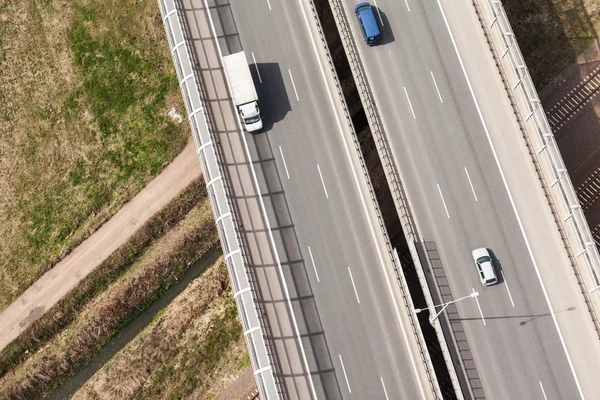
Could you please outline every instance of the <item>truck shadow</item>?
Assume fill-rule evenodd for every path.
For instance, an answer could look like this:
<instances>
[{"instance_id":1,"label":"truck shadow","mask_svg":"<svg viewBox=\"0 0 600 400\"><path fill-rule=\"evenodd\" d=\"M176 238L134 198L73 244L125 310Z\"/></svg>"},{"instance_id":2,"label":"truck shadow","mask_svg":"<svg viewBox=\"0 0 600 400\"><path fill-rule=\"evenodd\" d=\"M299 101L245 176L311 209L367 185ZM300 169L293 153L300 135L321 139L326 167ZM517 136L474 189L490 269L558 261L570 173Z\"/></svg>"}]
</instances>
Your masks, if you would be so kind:
<instances>
[{"instance_id":1,"label":"truck shadow","mask_svg":"<svg viewBox=\"0 0 600 400\"><path fill-rule=\"evenodd\" d=\"M289 98L293 93L287 93L281 69L278 63L258 63L254 64L250 64L251 73L254 80L259 100L263 122L263 131L266 132L270 131L276 123L284 119L287 114L291 109Z\"/></svg>"}]
</instances>

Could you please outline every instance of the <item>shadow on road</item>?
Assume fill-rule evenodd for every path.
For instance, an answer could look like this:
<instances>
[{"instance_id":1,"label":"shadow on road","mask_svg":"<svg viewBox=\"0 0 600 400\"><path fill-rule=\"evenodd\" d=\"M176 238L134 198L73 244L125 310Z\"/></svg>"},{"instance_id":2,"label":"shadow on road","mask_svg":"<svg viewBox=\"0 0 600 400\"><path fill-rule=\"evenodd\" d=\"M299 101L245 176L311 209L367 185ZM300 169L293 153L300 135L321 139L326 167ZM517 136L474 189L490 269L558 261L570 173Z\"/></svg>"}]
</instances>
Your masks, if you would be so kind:
<instances>
[{"instance_id":1,"label":"shadow on road","mask_svg":"<svg viewBox=\"0 0 600 400\"><path fill-rule=\"evenodd\" d=\"M375 12L379 21L381 34L382 36L382 41L380 45L384 45L395 42L395 38L392 27L387 17L386 13L379 8L373 6Z\"/></svg>"},{"instance_id":2,"label":"shadow on road","mask_svg":"<svg viewBox=\"0 0 600 400\"><path fill-rule=\"evenodd\" d=\"M272 146L268 135L252 135L249 144L253 162L260 177L260 189L266 208L281 264L289 292L292 305L296 315L299 330L319 397L330 399L342 398L335 368L329 352L326 335L322 325L307 271L306 260L302 253L295 230L293 220L289 210L285 192L281 184L280 173L276 165ZM262 288L261 294L266 295L259 299L264 307L276 307L268 297L268 293L273 288ZM271 265L263 265L257 260L252 260L253 271L257 274L263 274L265 269L275 268ZM284 339L275 335L271 338L277 342ZM272 332L281 331L280 327L276 327Z\"/></svg>"},{"instance_id":3,"label":"shadow on road","mask_svg":"<svg viewBox=\"0 0 600 400\"><path fill-rule=\"evenodd\" d=\"M463 390L465 398L481 400L486 398L483 388L465 332L455 304L450 304L438 318L445 336L448 341L449 351L454 362L457 366L456 371L462 387L467 388L468 392ZM434 304L442 304L454 300L435 242L431 241L425 241L417 244L417 249L425 271L426 278L431 289ZM474 273L476 273L474 264Z\"/></svg>"},{"instance_id":4,"label":"shadow on road","mask_svg":"<svg viewBox=\"0 0 600 400\"><path fill-rule=\"evenodd\" d=\"M282 121L291 110L289 95L294 96L294 93L287 93L281 69L279 63L257 63L250 66L259 99L263 121L263 130L267 132L272 129L276 123Z\"/></svg>"},{"instance_id":5,"label":"shadow on road","mask_svg":"<svg viewBox=\"0 0 600 400\"><path fill-rule=\"evenodd\" d=\"M331 359L326 338L307 273L305 260L299 246L294 226L276 165L268 134L256 134L240 133L234 119L237 115L225 91L224 74L218 67L215 46L210 36L203 36L198 26L185 27L195 44L196 52L193 56L200 76L199 83L206 119L215 143L215 147L230 200L230 208L238 224L238 232L269 353L269 360L273 366L280 398L305 398L308 373L314 383L318 398L342 399L335 368ZM277 63L255 63L250 53L246 51L259 97L266 132L282 120L291 109L289 97L285 87L286 75ZM221 0L217 4L213 1L209 2L209 10L202 11L211 13L223 55L243 50L229 1ZM280 264L289 292L289 301L295 315L302 345L306 354L309 371L305 369L296 335L283 281L279 271ZM259 188L255 188L249 165L253 165L257 176ZM249 161L241 139L246 138L250 153ZM265 205L269 228L261 209L261 196ZM273 233L275 249L269 237L269 231ZM198 16L196 9L183 9ZM279 265L274 257L276 253L280 259Z\"/></svg>"}]
</instances>

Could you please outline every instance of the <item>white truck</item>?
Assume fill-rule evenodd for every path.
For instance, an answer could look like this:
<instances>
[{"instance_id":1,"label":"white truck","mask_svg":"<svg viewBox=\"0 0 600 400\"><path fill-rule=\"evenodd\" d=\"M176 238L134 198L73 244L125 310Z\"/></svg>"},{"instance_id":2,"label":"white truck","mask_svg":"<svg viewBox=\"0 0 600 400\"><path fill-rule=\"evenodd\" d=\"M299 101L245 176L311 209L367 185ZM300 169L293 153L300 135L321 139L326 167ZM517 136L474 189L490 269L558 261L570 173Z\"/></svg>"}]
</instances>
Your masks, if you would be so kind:
<instances>
[{"instance_id":1,"label":"white truck","mask_svg":"<svg viewBox=\"0 0 600 400\"><path fill-rule=\"evenodd\" d=\"M247 131L251 133L259 132L263 127L263 123L261 117L257 94L250 70L244 51L225 56L223 56L223 63L230 85L233 99Z\"/></svg>"}]
</instances>

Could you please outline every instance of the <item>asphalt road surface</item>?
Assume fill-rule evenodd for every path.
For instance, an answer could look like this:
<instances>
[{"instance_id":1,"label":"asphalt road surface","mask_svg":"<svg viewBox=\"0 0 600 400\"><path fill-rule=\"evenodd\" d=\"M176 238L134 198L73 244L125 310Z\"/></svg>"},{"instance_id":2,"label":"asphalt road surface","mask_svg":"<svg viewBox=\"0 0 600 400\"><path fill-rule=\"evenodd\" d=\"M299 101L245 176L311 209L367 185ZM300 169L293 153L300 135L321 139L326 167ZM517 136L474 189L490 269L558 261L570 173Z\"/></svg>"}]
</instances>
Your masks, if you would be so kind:
<instances>
[{"instance_id":1,"label":"asphalt road surface","mask_svg":"<svg viewBox=\"0 0 600 400\"><path fill-rule=\"evenodd\" d=\"M469 298L456 304L460 318L481 383L477 398L512 399L572 399L597 396L597 376L598 344L580 293L572 290L574 277L538 183L511 109L505 106L506 96L488 50L471 1L407 1L379 0L377 4L385 42L373 48L364 45L353 13L354 1L345 0L346 10L370 84L422 237L436 248L436 261L443 266L453 298L458 299L476 290L481 293L477 300ZM482 288L470 252L477 247L490 248L496 259L501 283L492 287ZM473 91L467 79L467 69L474 75ZM563 337L558 328L574 330ZM557 300L551 310L555 298L567 299L565 307ZM551 281L548 291L542 281ZM569 319L569 323L561 324L561 318ZM562 278L565 290L561 293Z\"/></svg>"},{"instance_id":2,"label":"asphalt road surface","mask_svg":"<svg viewBox=\"0 0 600 400\"><path fill-rule=\"evenodd\" d=\"M310 13L302 8L300 1L258 2L251 7L242 0L231 1L231 15L226 4L212 15L224 27L220 42L224 55L244 49L250 62L260 100L266 133L247 136L263 195L271 210L269 217L279 255L284 265L292 298L307 298L298 314L311 316L314 320L298 322L308 331L305 336L311 338L309 364L316 360L320 370L328 368L334 372L334 380L324 374L313 376L315 391L319 398L401 398L410 399L429 398L429 384L426 380L392 268L379 228L376 224L374 211L350 136L323 60ZM289 389L292 398L299 397L299 393Z\"/></svg>"}]
</instances>

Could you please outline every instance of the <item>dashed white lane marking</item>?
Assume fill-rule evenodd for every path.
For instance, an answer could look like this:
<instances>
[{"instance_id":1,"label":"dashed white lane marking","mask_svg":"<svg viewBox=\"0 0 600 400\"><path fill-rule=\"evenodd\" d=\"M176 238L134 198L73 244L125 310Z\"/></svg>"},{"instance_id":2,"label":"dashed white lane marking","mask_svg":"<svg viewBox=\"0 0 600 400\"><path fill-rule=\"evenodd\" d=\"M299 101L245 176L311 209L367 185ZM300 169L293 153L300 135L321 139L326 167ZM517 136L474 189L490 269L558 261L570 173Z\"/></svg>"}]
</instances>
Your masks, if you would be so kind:
<instances>
[{"instance_id":1,"label":"dashed white lane marking","mask_svg":"<svg viewBox=\"0 0 600 400\"><path fill-rule=\"evenodd\" d=\"M356 299L357 297L357 301L360 305L360 301L355 284L350 268L351 267L348 267L348 271L350 276L351 282L355 293Z\"/></svg>"},{"instance_id":2,"label":"dashed white lane marking","mask_svg":"<svg viewBox=\"0 0 600 400\"><path fill-rule=\"evenodd\" d=\"M443 100L440 92L436 81L432 71L430 71L431 76L436 90L441 103L443 103Z\"/></svg>"},{"instance_id":3,"label":"dashed white lane marking","mask_svg":"<svg viewBox=\"0 0 600 400\"><path fill-rule=\"evenodd\" d=\"M448 218L450 218L449 212L447 207L439 184L437 184L438 191L440 196L446 213Z\"/></svg>"},{"instance_id":4,"label":"dashed white lane marking","mask_svg":"<svg viewBox=\"0 0 600 400\"><path fill-rule=\"evenodd\" d=\"M261 77L256 60L253 52L251 52L251 53L254 63L257 73L259 80L259 81L262 85L262 81Z\"/></svg>"},{"instance_id":5,"label":"dashed white lane marking","mask_svg":"<svg viewBox=\"0 0 600 400\"><path fill-rule=\"evenodd\" d=\"M281 155L285 170L288 179L289 181L290 177L286 162L283 154L281 146L279 146L280 153Z\"/></svg>"},{"instance_id":6,"label":"dashed white lane marking","mask_svg":"<svg viewBox=\"0 0 600 400\"><path fill-rule=\"evenodd\" d=\"M299 97L298 94L294 81L292 74L290 69L288 69L289 74L293 87L297 101L299 101Z\"/></svg>"},{"instance_id":7,"label":"dashed white lane marking","mask_svg":"<svg viewBox=\"0 0 600 400\"><path fill-rule=\"evenodd\" d=\"M501 273L501 275L509 297L512 305L514 308L515 306L509 287L507 281L503 272L504 271L500 271Z\"/></svg>"},{"instance_id":8,"label":"dashed white lane marking","mask_svg":"<svg viewBox=\"0 0 600 400\"><path fill-rule=\"evenodd\" d=\"M404 91L409 105L414 119L416 119L416 116L411 102L408 94L407 91L406 87L404 87Z\"/></svg>"},{"instance_id":9,"label":"dashed white lane marking","mask_svg":"<svg viewBox=\"0 0 600 400\"><path fill-rule=\"evenodd\" d=\"M311 260L316 277L318 283L320 283L319 275L318 274L314 260L312 252L310 246L308 246L308 249Z\"/></svg>"},{"instance_id":10,"label":"dashed white lane marking","mask_svg":"<svg viewBox=\"0 0 600 400\"><path fill-rule=\"evenodd\" d=\"M383 20L381 16L381 13L376 0L374 0L374 3L377 10L380 22L380 23L382 27L385 26Z\"/></svg>"},{"instance_id":11,"label":"dashed white lane marking","mask_svg":"<svg viewBox=\"0 0 600 400\"><path fill-rule=\"evenodd\" d=\"M327 199L328 199L328 195L324 180L321 172L319 164L317 164L317 166L320 177L325 193Z\"/></svg>"},{"instance_id":12,"label":"dashed white lane marking","mask_svg":"<svg viewBox=\"0 0 600 400\"><path fill-rule=\"evenodd\" d=\"M475 200L478 201L478 199L475 191L470 177L468 171L466 167L465 168L465 172L469 182L471 188L474 196Z\"/></svg>"},{"instance_id":13,"label":"dashed white lane marking","mask_svg":"<svg viewBox=\"0 0 600 400\"><path fill-rule=\"evenodd\" d=\"M539 381L539 383L544 399L547 400L547 397L543 386L541 381Z\"/></svg>"},{"instance_id":14,"label":"dashed white lane marking","mask_svg":"<svg viewBox=\"0 0 600 400\"><path fill-rule=\"evenodd\" d=\"M347 385L349 392L350 394L351 392L351 388L349 382L344 365L341 354L339 354L339 357L343 372Z\"/></svg>"},{"instance_id":15,"label":"dashed white lane marking","mask_svg":"<svg viewBox=\"0 0 600 400\"><path fill-rule=\"evenodd\" d=\"M389 400L388 394L384 383L383 377L380 377L381 381L385 396L386 400Z\"/></svg>"}]
</instances>

